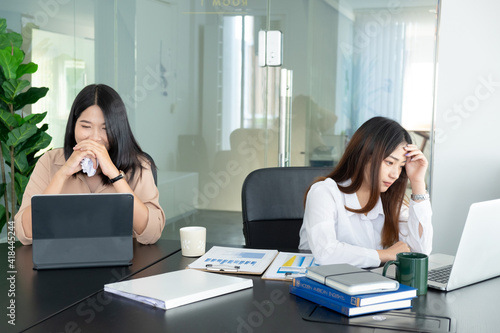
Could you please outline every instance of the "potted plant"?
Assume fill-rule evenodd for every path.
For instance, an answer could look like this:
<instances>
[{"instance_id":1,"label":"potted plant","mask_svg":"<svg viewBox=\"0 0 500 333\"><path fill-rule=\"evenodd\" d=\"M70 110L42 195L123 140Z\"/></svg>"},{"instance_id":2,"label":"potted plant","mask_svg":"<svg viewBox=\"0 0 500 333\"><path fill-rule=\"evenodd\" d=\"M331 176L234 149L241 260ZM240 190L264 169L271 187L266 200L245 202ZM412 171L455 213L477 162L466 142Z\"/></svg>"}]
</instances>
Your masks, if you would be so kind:
<instances>
[{"instance_id":1,"label":"potted plant","mask_svg":"<svg viewBox=\"0 0 500 333\"><path fill-rule=\"evenodd\" d=\"M0 182L0 232L7 221L11 220L19 207L26 186L39 156L36 154L49 145L52 138L46 133L48 125L36 126L45 118L46 113L24 116L22 109L27 105L32 105L47 94L48 88L44 87L40 88L30 87L30 81L24 78L27 75L35 73L39 69L37 65L31 62L24 64L25 53L20 49L23 41L21 34L7 31L7 24L5 19L0 19L0 141L2 152L0 156L1 177Z\"/></svg>"}]
</instances>

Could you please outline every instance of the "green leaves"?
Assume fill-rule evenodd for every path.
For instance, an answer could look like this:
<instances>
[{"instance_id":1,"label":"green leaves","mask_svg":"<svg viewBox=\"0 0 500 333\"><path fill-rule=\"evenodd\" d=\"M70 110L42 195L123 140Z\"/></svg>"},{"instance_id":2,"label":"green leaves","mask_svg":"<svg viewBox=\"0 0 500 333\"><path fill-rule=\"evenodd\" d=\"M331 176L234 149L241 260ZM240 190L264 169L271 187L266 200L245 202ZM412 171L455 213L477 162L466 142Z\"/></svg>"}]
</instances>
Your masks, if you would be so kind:
<instances>
[{"instance_id":1,"label":"green leaves","mask_svg":"<svg viewBox=\"0 0 500 333\"><path fill-rule=\"evenodd\" d=\"M21 35L17 33L13 32L7 32L7 26L6 19L0 19L0 49L3 49L10 46L20 48L22 45L23 40Z\"/></svg>"},{"instance_id":2,"label":"green leaves","mask_svg":"<svg viewBox=\"0 0 500 333\"><path fill-rule=\"evenodd\" d=\"M3 109L0 109L0 118L7 127L13 127L18 125L18 121L17 121L15 116L8 111Z\"/></svg>"},{"instance_id":3,"label":"green leaves","mask_svg":"<svg viewBox=\"0 0 500 333\"><path fill-rule=\"evenodd\" d=\"M23 120L24 123L20 126L15 128L7 133L7 139L2 144L2 151L5 162L10 165L11 161L10 149L12 149L14 153L14 165L16 170L22 174L28 174L29 175L34 167L35 162L38 158L33 157L38 151L47 148L53 138L44 131L48 130L46 125L39 128L33 123ZM37 116L31 119L41 120L46 114L45 112L42 117Z\"/></svg>"},{"instance_id":4,"label":"green leaves","mask_svg":"<svg viewBox=\"0 0 500 333\"><path fill-rule=\"evenodd\" d=\"M19 67L24 59L24 52L18 48L12 47L7 47L0 50L0 66L2 67L3 73L6 79L17 79L17 71Z\"/></svg>"},{"instance_id":5,"label":"green leaves","mask_svg":"<svg viewBox=\"0 0 500 333\"><path fill-rule=\"evenodd\" d=\"M48 112L43 112L45 113L35 113L28 116L24 118L24 121L31 124L35 124L39 123L46 117L47 113Z\"/></svg>"},{"instance_id":6,"label":"green leaves","mask_svg":"<svg viewBox=\"0 0 500 333\"><path fill-rule=\"evenodd\" d=\"M3 88L6 99L13 101L18 94L24 89L30 85L30 82L26 80L9 79L9 80L3 82L2 87Z\"/></svg>"},{"instance_id":7,"label":"green leaves","mask_svg":"<svg viewBox=\"0 0 500 333\"><path fill-rule=\"evenodd\" d=\"M0 19L0 65L1 69L0 78L0 82L3 93L0 92L1 107L11 104L14 110L20 110L26 105L36 103L39 99L44 97L48 93L48 88L38 88L32 87L23 92L30 84L28 80L22 80L21 77L27 74L34 74L37 70L39 66L31 62L26 64L22 64L25 56L24 52L19 48L22 44L22 39L21 35L14 33L5 33L6 29L6 23L5 19ZM16 35L20 38L19 42Z\"/></svg>"},{"instance_id":8,"label":"green leaves","mask_svg":"<svg viewBox=\"0 0 500 333\"><path fill-rule=\"evenodd\" d=\"M5 216L6 210L4 206L0 204L0 229L1 231L3 227L6 223L6 214Z\"/></svg>"},{"instance_id":9,"label":"green leaves","mask_svg":"<svg viewBox=\"0 0 500 333\"><path fill-rule=\"evenodd\" d=\"M35 64L31 62L27 64L20 64L16 72L16 78L20 79L23 75L28 74L32 74L36 72L38 68L38 65Z\"/></svg>"},{"instance_id":10,"label":"green leaves","mask_svg":"<svg viewBox=\"0 0 500 333\"><path fill-rule=\"evenodd\" d=\"M12 149L14 154L14 165L16 170L26 175L30 174L38 158L34 158L36 153L48 147L52 139L50 135L45 132L49 127L45 124L39 128L36 124L40 123L46 117L47 112L40 114L33 114L24 118L14 116L8 117L10 114L1 110L0 115L1 119L5 125L5 119L11 123L15 122L13 128L5 133L0 125L0 138L2 138L2 151L5 162L10 165L11 161L10 149Z\"/></svg>"},{"instance_id":11,"label":"green leaves","mask_svg":"<svg viewBox=\"0 0 500 333\"><path fill-rule=\"evenodd\" d=\"M11 33L5 33L4 35L0 35L0 48L2 49L6 47L15 47L20 48L22 45L23 39L22 41L22 37L20 34L13 32L9 32Z\"/></svg>"},{"instance_id":12,"label":"green leaves","mask_svg":"<svg viewBox=\"0 0 500 333\"><path fill-rule=\"evenodd\" d=\"M8 139L6 143L6 145L15 147L19 144L25 141L30 137L36 133L37 129L37 127L28 123L24 123L21 127L13 129L8 135Z\"/></svg>"},{"instance_id":13,"label":"green leaves","mask_svg":"<svg viewBox=\"0 0 500 333\"><path fill-rule=\"evenodd\" d=\"M35 139L33 144L27 145L30 146L23 150L25 151L26 156L27 155L38 152L40 150L47 148L51 142L52 138L50 135L45 132L41 130L40 129L36 136L31 137Z\"/></svg>"},{"instance_id":14,"label":"green leaves","mask_svg":"<svg viewBox=\"0 0 500 333\"><path fill-rule=\"evenodd\" d=\"M29 178L21 174L17 173L15 175L15 185L18 204L19 205L20 205L22 201L22 197L27 184L29 180Z\"/></svg>"},{"instance_id":15,"label":"green leaves","mask_svg":"<svg viewBox=\"0 0 500 333\"><path fill-rule=\"evenodd\" d=\"M0 231L8 215L9 220L15 213L21 202L26 185L38 159L40 150L47 148L52 139L46 132L48 128L48 124L38 125L45 119L47 112L23 117L21 112L15 112L35 102L47 95L48 87L30 87L30 81L21 78L26 75L35 73L39 69L37 65L31 62L23 64L25 55L21 48L23 40L20 34L7 31L7 24L5 19L0 19L0 134L1 156L4 163L10 167L10 177L4 174L7 183L0 184L0 197L5 196L9 197L9 207L0 204ZM15 198L10 198L7 192L15 191Z\"/></svg>"},{"instance_id":16,"label":"green leaves","mask_svg":"<svg viewBox=\"0 0 500 333\"><path fill-rule=\"evenodd\" d=\"M25 106L29 104L33 104L35 103L41 98L45 97L49 89L45 87L39 88L31 87L25 92L18 94L14 100L14 110L19 110L23 108Z\"/></svg>"}]
</instances>

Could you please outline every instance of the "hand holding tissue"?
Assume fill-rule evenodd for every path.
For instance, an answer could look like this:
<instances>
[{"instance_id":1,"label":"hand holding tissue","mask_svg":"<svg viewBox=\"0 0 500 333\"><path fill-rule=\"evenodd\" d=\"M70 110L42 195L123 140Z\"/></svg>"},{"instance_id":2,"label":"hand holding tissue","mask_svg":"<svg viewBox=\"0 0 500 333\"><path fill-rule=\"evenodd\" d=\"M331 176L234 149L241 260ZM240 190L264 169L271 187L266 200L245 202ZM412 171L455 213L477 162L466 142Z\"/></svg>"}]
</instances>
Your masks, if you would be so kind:
<instances>
[{"instance_id":1,"label":"hand holding tissue","mask_svg":"<svg viewBox=\"0 0 500 333\"><path fill-rule=\"evenodd\" d=\"M82 171L85 173L87 173L88 177L91 177L95 175L97 168L99 164L97 160L96 161L96 165L97 163L95 170L93 167L93 163L91 159L89 158L85 158L81 161Z\"/></svg>"}]
</instances>

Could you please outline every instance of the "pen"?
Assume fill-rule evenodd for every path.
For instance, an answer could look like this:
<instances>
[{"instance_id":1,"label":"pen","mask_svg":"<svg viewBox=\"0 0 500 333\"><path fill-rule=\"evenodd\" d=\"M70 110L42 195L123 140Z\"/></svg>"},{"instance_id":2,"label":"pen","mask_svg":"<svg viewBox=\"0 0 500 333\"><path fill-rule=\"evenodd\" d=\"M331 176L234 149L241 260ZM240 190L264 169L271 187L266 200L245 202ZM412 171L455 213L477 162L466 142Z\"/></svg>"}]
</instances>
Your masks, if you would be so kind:
<instances>
[{"instance_id":1,"label":"pen","mask_svg":"<svg viewBox=\"0 0 500 333\"><path fill-rule=\"evenodd\" d=\"M299 273L300 274L288 272L286 273L285 274L285 279L290 279L290 280L296 277L302 277L303 275Z\"/></svg>"},{"instance_id":2,"label":"pen","mask_svg":"<svg viewBox=\"0 0 500 333\"><path fill-rule=\"evenodd\" d=\"M212 271L231 272L238 272L240 266L234 265L235 266L229 265L220 265L206 264L206 269Z\"/></svg>"}]
</instances>

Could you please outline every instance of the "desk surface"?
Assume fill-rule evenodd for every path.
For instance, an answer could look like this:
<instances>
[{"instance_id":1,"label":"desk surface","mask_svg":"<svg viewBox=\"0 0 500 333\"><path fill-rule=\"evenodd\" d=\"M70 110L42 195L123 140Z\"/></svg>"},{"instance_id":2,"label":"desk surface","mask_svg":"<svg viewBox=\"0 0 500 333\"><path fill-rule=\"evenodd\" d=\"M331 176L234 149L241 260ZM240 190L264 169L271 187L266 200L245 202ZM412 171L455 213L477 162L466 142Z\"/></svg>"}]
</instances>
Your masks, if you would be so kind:
<instances>
[{"instance_id":1,"label":"desk surface","mask_svg":"<svg viewBox=\"0 0 500 333\"><path fill-rule=\"evenodd\" d=\"M134 257L131 266L45 270L41 271L33 270L32 251L32 246L24 246L17 242L15 253L15 274L6 273L13 270L8 269L7 244L0 244L0 253L2 257L0 261L1 276L0 281L0 306L2 313L0 324L0 332L16 332L26 329L47 318L103 290L104 284L124 279L148 267L180 250L180 245L178 241L160 240L154 245L142 245L134 240ZM15 300L15 327L9 324L7 315L12 311L6 308L10 305L11 300ZM15 292L15 298L8 295L10 289ZM7 280L8 276L14 279ZM11 285L11 280L16 284Z\"/></svg>"},{"instance_id":2,"label":"desk surface","mask_svg":"<svg viewBox=\"0 0 500 333\"><path fill-rule=\"evenodd\" d=\"M304 320L302 316L312 309L313 304L288 293L288 289L290 282L263 280L258 276L245 276L254 280L253 288L183 306L166 311L154 308L147 305L107 293L101 292L75 305L31 328L28 332L191 332L354 332L375 332L373 328L351 326L355 321L329 310L327 315L334 319L338 319L339 324L313 322ZM456 332L495 332L500 325L500 317L497 312L500 307L500 277L447 293L430 290L426 296L421 296L413 301L413 308L401 311L426 316L437 316L453 318ZM183 257L178 252L131 277L136 278L148 276L185 268L193 259Z\"/></svg>"}]
</instances>

